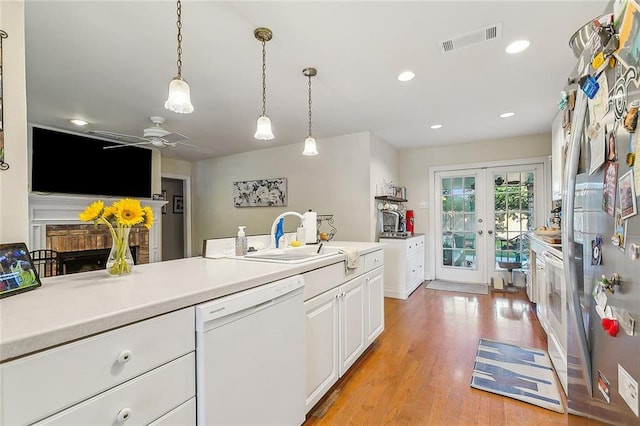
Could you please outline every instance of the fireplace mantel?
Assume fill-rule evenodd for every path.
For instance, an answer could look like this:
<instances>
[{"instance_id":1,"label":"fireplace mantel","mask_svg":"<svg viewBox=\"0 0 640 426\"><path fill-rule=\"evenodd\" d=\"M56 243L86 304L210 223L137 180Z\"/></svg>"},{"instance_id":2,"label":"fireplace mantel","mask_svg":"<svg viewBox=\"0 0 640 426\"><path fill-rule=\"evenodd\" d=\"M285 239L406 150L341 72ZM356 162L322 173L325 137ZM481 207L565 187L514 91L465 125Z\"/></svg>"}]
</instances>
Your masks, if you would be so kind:
<instances>
[{"instance_id":1,"label":"fireplace mantel","mask_svg":"<svg viewBox=\"0 0 640 426\"><path fill-rule=\"evenodd\" d=\"M80 221L78 215L91 203L99 199L108 205L122 198L117 197L76 196L29 194L30 241L29 248L33 250L46 248L46 225L62 225L85 224L87 223ZM163 200L140 199L142 206L147 205L151 207L153 211L155 222L149 232L149 262L157 262L161 260L161 207L168 202Z\"/></svg>"}]
</instances>

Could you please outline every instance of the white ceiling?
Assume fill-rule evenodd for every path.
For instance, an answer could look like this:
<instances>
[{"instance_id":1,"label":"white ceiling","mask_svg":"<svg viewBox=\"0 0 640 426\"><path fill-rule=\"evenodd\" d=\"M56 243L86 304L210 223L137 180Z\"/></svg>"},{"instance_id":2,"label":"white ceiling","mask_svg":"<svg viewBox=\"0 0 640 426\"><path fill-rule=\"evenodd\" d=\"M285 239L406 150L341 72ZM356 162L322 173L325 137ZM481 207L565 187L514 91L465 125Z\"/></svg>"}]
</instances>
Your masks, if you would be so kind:
<instances>
[{"instance_id":1,"label":"white ceiling","mask_svg":"<svg viewBox=\"0 0 640 426\"><path fill-rule=\"evenodd\" d=\"M183 147L162 150L165 156L193 160L255 150L279 145L298 144L301 152L308 130L308 81L301 71L309 66L319 69L313 80L313 133L322 156L322 138L368 130L400 150L549 132L562 88L576 61L567 42L575 31L605 11L608 1L317 1L205 1L183 0L183 76L190 84L195 113L177 114L164 109L169 80L176 74L176 3L172 1L81 1L29 0L25 1L28 122L78 132L67 120L78 117L91 121L90 128L141 136L154 114L166 118L165 129L183 134L202 149ZM267 115L271 116L275 140L265 141L254 140L255 122L261 111L261 43L254 38L254 28L263 26L273 30L273 39L267 43ZM500 24L503 37L443 53L440 42ZM531 39L531 48L518 55L507 55L503 50L509 42L521 38ZM408 69L415 71L416 79L402 84L395 78L399 72ZM498 114L508 111L517 113L513 118L499 119ZM436 122L445 126L437 131L428 128Z\"/></svg>"}]
</instances>

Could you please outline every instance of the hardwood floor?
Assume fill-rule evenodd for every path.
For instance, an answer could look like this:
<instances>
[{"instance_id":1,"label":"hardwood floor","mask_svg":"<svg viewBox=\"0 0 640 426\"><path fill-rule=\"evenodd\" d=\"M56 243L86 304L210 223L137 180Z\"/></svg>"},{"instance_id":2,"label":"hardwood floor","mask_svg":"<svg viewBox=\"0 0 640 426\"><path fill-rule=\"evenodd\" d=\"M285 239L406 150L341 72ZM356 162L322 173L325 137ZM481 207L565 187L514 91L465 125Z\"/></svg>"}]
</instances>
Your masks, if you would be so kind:
<instances>
[{"instance_id":1,"label":"hardwood floor","mask_svg":"<svg viewBox=\"0 0 640 426\"><path fill-rule=\"evenodd\" d=\"M385 298L385 331L363 356L308 415L304 426L323 425L580 425L601 425L601 423L581 417L558 413L523 402L472 388L470 382L478 341L481 337L546 349L546 336L523 290L518 293L493 293L481 295L432 290L422 285L406 300Z\"/></svg>"}]
</instances>

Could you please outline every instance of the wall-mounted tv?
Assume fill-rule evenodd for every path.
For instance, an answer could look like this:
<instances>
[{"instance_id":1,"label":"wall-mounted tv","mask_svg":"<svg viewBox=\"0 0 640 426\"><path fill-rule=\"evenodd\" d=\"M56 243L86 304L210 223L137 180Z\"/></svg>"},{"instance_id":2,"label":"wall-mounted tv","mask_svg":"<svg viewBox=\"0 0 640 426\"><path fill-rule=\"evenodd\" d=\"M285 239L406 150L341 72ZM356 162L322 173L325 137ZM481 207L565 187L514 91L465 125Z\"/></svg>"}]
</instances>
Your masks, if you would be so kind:
<instances>
[{"instance_id":1,"label":"wall-mounted tv","mask_svg":"<svg viewBox=\"0 0 640 426\"><path fill-rule=\"evenodd\" d=\"M33 126L31 142L31 191L47 193L146 198L151 198L152 162L152 150L140 147L124 145L91 137ZM104 147L118 145L118 148L104 149Z\"/></svg>"}]
</instances>

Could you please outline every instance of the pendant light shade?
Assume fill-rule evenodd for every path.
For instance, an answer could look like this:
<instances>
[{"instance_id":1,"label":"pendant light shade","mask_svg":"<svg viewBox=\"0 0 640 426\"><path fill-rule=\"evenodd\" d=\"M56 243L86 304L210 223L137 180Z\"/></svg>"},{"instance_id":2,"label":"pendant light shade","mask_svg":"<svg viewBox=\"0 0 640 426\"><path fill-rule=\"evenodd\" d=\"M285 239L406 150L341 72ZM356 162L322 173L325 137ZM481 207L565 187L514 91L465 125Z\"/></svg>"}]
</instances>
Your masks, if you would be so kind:
<instances>
[{"instance_id":1,"label":"pendant light shade","mask_svg":"<svg viewBox=\"0 0 640 426\"><path fill-rule=\"evenodd\" d=\"M194 108L191 103L190 98L190 88L186 81L179 76L175 76L171 81L169 87L169 95L167 100L164 105L166 109L178 113L190 113L194 111Z\"/></svg>"},{"instance_id":2,"label":"pendant light shade","mask_svg":"<svg viewBox=\"0 0 640 426\"><path fill-rule=\"evenodd\" d=\"M253 137L260 140L270 140L274 138L272 131L271 125L271 121L269 117L265 115L261 115L257 121L257 129Z\"/></svg>"},{"instance_id":3,"label":"pendant light shade","mask_svg":"<svg viewBox=\"0 0 640 426\"><path fill-rule=\"evenodd\" d=\"M254 37L262 43L262 112L257 121L256 131L253 137L259 140L272 140L274 137L271 127L271 120L266 114L266 42L272 39L272 33L270 29L262 27L254 29Z\"/></svg>"},{"instance_id":4,"label":"pendant light shade","mask_svg":"<svg viewBox=\"0 0 640 426\"><path fill-rule=\"evenodd\" d=\"M164 105L166 109L173 112L180 113L190 113L194 111L194 107L191 103L190 96L190 89L187 82L183 79L181 74L182 64L182 35L181 31L182 27L181 14L181 1L177 0L177 74L171 81L169 85L169 93L168 98Z\"/></svg>"},{"instance_id":5,"label":"pendant light shade","mask_svg":"<svg viewBox=\"0 0 640 426\"><path fill-rule=\"evenodd\" d=\"M304 146L303 155L308 156L313 156L318 155L315 138L311 137L307 137L305 140Z\"/></svg>"},{"instance_id":6,"label":"pendant light shade","mask_svg":"<svg viewBox=\"0 0 640 426\"><path fill-rule=\"evenodd\" d=\"M303 155L308 156L314 156L318 155L318 153L315 140L312 136L312 99L311 95L312 91L311 86L311 77L317 75L317 70L314 68L306 68L303 70L303 74L308 77L308 120L308 136L305 140L304 146Z\"/></svg>"}]
</instances>

